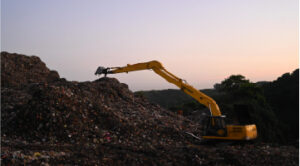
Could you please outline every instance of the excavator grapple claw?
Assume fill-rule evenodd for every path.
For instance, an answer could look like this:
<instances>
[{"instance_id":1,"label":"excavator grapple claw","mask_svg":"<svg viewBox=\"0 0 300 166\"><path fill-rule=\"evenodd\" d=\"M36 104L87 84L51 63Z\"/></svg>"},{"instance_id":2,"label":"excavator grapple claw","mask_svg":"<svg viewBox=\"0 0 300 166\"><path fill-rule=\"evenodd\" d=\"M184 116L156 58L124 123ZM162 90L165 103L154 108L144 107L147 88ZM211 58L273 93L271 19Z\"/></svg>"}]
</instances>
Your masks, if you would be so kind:
<instances>
[{"instance_id":1,"label":"excavator grapple claw","mask_svg":"<svg viewBox=\"0 0 300 166\"><path fill-rule=\"evenodd\" d=\"M106 77L107 72L108 74L108 69L110 68L104 68L106 67L99 66L96 71L95 74L95 75L99 75L104 74Z\"/></svg>"}]
</instances>

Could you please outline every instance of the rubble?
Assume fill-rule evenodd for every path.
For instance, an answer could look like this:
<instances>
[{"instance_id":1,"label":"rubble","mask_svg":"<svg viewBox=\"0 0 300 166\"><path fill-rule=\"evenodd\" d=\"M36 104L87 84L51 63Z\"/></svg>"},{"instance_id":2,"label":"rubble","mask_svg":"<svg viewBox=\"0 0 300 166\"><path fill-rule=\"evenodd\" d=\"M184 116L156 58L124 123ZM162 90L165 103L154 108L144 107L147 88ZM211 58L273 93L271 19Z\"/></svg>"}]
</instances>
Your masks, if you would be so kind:
<instances>
[{"instance_id":1,"label":"rubble","mask_svg":"<svg viewBox=\"0 0 300 166\"><path fill-rule=\"evenodd\" d=\"M46 67L45 63L41 61L39 57L35 56L27 56L19 54L13 53L13 54L5 52L1 52L1 87L8 87L21 88L23 84L24 85L31 83L42 82L51 82L55 81L59 78L59 74L55 71L50 70Z\"/></svg>"},{"instance_id":2,"label":"rubble","mask_svg":"<svg viewBox=\"0 0 300 166\"><path fill-rule=\"evenodd\" d=\"M41 165L166 165L298 165L298 149L292 146L282 147L259 143L219 147L208 145L198 145L200 141L185 133L191 133L197 137L201 137L203 127L198 123L164 109L157 105L150 103L140 96L136 96L129 90L127 85L121 83L114 78L101 78L94 81L80 82L71 82L59 77L57 72L49 70L39 58L34 56L30 57L23 55L1 52L1 95L2 99L1 108L1 116L2 120L1 129L1 159L4 164L16 165L20 164Z\"/></svg>"}]
</instances>

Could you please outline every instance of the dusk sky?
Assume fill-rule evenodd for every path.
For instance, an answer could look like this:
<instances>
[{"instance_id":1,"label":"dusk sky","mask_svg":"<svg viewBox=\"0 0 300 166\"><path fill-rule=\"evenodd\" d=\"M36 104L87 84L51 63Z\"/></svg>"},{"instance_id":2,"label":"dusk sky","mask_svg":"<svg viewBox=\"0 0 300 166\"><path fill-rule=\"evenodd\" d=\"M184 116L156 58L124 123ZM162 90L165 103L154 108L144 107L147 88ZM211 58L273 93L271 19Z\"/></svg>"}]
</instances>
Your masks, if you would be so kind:
<instances>
[{"instance_id":1,"label":"dusk sky","mask_svg":"<svg viewBox=\"0 0 300 166\"><path fill-rule=\"evenodd\" d=\"M298 0L200 0L181 1L171 0L129 0L125 1L103 0L1 0L1 50L5 51L38 56L45 62L50 69L57 70L61 76L68 80L85 81L91 81L97 79L94 73L98 66L114 67L154 60L160 61L168 71L185 80L197 89L212 88L215 83L219 83L226 78L233 74L241 74L253 82L265 80L272 81L284 73L293 71L299 67L298 46L298 36L299 7ZM140 71L126 74L110 75L127 84L132 91L140 90L163 89L169 88L176 89L177 87L169 83L151 71Z\"/></svg>"}]
</instances>

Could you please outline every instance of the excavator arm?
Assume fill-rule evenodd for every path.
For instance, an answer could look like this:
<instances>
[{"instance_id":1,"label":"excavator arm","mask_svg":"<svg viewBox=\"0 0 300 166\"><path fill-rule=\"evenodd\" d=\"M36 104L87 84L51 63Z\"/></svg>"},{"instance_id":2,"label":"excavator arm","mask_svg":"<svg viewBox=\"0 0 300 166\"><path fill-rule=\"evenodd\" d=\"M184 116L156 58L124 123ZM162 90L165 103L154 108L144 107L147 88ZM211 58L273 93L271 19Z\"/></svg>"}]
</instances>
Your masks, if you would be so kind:
<instances>
[{"instance_id":1,"label":"excavator arm","mask_svg":"<svg viewBox=\"0 0 300 166\"><path fill-rule=\"evenodd\" d=\"M107 68L103 67L99 67L95 73L95 75L99 75L104 74L105 76L108 74L126 73L134 71L145 70L149 69L154 71L154 72L162 77L167 81L177 86L184 92L192 97L200 103L206 106L211 111L211 115L206 126L205 136L202 138L209 139L216 139L239 140L244 140L255 139L257 136L256 126L254 124L252 125L240 126L242 125L225 125L224 116L223 117L217 104L213 99L191 86L181 79L171 73L164 68L160 62L156 61L149 61L151 62L139 63L131 65L129 64L123 67L113 67Z\"/></svg>"},{"instance_id":2,"label":"excavator arm","mask_svg":"<svg viewBox=\"0 0 300 166\"><path fill-rule=\"evenodd\" d=\"M167 81L175 85L181 89L184 92L192 97L200 103L204 105L208 108L210 109L212 116L221 116L221 113L219 108L215 101L211 98L193 87L185 82L181 79L169 72L164 68L160 62L156 61L151 61L149 62L133 64L133 65L128 64L127 66L123 67L117 67L107 68L99 67L95 74L111 74L128 72L142 70L150 69L154 71L154 72L162 77Z\"/></svg>"}]
</instances>

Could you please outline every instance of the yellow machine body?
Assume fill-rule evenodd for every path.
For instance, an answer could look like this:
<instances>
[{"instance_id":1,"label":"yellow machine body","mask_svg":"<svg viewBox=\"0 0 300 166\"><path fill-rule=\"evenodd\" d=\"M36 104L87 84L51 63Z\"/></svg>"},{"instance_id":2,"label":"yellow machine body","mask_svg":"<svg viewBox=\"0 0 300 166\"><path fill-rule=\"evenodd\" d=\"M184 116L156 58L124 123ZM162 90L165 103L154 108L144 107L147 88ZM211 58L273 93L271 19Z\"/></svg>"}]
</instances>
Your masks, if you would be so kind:
<instances>
[{"instance_id":1,"label":"yellow machine body","mask_svg":"<svg viewBox=\"0 0 300 166\"><path fill-rule=\"evenodd\" d=\"M254 124L250 125L227 125L226 128L227 133L226 136L203 136L204 139L213 139L230 140L252 140L256 138L257 138L257 132L256 125L252 125Z\"/></svg>"}]
</instances>

